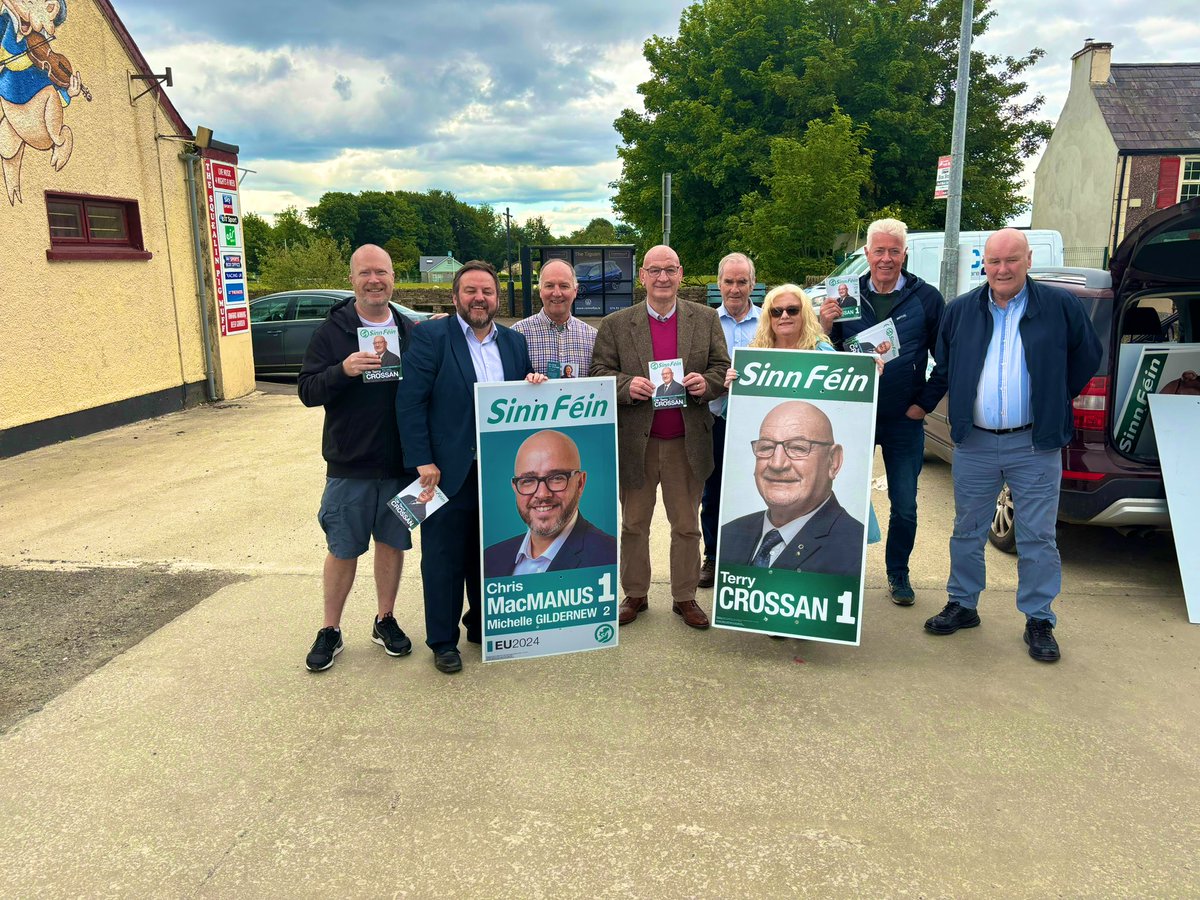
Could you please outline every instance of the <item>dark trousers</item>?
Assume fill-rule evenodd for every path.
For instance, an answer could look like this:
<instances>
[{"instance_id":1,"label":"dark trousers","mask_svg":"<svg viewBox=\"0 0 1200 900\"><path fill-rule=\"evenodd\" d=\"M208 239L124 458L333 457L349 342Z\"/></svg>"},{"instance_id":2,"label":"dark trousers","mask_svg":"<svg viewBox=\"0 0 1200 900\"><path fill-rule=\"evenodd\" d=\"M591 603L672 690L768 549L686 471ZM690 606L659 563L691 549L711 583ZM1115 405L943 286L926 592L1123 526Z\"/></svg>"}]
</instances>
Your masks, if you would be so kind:
<instances>
[{"instance_id":1,"label":"dark trousers","mask_svg":"<svg viewBox=\"0 0 1200 900\"><path fill-rule=\"evenodd\" d=\"M924 433L923 422L906 418L877 420L875 442L881 448L888 484L890 507L889 527L885 549L886 570L888 574L907 574L909 570L909 558L914 546L917 527L917 483L923 465L924 447Z\"/></svg>"},{"instance_id":2,"label":"dark trousers","mask_svg":"<svg viewBox=\"0 0 1200 900\"><path fill-rule=\"evenodd\" d=\"M420 526L422 574L427 637L425 642L434 652L457 647L459 634L458 621L462 610L464 585L468 601L468 611L461 621L466 625L468 637L478 639L481 631L481 603L479 514L477 465L473 464L461 488Z\"/></svg>"},{"instance_id":3,"label":"dark trousers","mask_svg":"<svg viewBox=\"0 0 1200 900\"><path fill-rule=\"evenodd\" d=\"M715 559L716 551L724 449L726 433L726 419L722 416L714 416L712 430L714 460L715 466L704 486L700 513L701 527L703 538L703 553L705 560Z\"/></svg>"}]
</instances>

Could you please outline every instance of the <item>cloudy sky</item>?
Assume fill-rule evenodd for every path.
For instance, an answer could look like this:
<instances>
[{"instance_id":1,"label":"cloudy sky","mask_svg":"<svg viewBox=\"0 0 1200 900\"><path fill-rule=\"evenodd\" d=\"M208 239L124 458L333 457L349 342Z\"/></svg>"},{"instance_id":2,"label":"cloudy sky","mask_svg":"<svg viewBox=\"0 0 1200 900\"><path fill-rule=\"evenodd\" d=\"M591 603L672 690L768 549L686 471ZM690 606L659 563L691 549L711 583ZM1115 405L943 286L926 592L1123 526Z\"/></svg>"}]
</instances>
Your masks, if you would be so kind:
<instances>
[{"instance_id":1,"label":"cloudy sky","mask_svg":"<svg viewBox=\"0 0 1200 900\"><path fill-rule=\"evenodd\" d=\"M641 108L636 86L649 74L640 50L648 35L676 33L683 0L515 0L506 4L475 0L349 0L319 4L306 0L115 0L113 4L154 69L173 68L174 86L168 93L189 125L208 124L219 139L240 145L242 165L257 171L242 183L245 208L270 215L291 204L304 209L329 190L446 188L468 202L511 208L518 220L541 213L556 233L565 233L596 216L612 217L608 184L620 173L612 122L624 107ZM1032 73L1031 90L1046 95L1046 117L1056 119L1066 94L1070 56L1087 37L1114 42L1114 62L1193 61L1200 59L1200 29L1191 0L1001 0L1000 13L978 46L989 53L1016 54L1041 46L1048 54Z\"/></svg>"}]
</instances>

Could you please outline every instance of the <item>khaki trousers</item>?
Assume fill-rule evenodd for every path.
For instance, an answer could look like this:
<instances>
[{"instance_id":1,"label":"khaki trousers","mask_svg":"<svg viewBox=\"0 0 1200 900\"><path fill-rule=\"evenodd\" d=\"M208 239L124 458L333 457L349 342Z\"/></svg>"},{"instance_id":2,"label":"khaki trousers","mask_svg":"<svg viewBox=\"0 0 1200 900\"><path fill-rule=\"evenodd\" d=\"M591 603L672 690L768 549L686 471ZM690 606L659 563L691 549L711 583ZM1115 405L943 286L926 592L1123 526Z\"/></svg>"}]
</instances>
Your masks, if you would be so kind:
<instances>
[{"instance_id":1,"label":"khaki trousers","mask_svg":"<svg viewBox=\"0 0 1200 900\"><path fill-rule=\"evenodd\" d=\"M694 476L687 457L684 438L662 440L650 437L647 444L645 459L645 481L639 489L620 489L622 512L620 575L623 592L630 597L647 597L651 581L649 542L650 528L657 501L658 488L661 483L664 506L671 527L670 550L670 576L672 597L675 602L694 601L699 576L701 532L699 522L699 506L704 484Z\"/></svg>"}]
</instances>

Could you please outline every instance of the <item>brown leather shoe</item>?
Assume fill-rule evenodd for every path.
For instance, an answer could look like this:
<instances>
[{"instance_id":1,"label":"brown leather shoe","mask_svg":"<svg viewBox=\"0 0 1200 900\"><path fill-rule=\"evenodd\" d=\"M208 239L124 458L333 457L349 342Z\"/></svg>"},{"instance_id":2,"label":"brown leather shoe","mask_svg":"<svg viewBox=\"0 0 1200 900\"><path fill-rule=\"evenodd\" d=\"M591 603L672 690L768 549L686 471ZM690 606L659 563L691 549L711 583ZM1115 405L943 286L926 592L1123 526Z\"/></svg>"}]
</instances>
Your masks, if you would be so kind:
<instances>
[{"instance_id":1,"label":"brown leather shoe","mask_svg":"<svg viewBox=\"0 0 1200 900\"><path fill-rule=\"evenodd\" d=\"M712 588L715 583L715 560L711 559L705 559L701 567L699 576L698 585L699 588Z\"/></svg>"},{"instance_id":2,"label":"brown leather shoe","mask_svg":"<svg viewBox=\"0 0 1200 900\"><path fill-rule=\"evenodd\" d=\"M621 603L619 607L619 625L625 625L630 623L636 619L639 613L648 609L647 597L626 597Z\"/></svg>"},{"instance_id":3,"label":"brown leather shoe","mask_svg":"<svg viewBox=\"0 0 1200 900\"><path fill-rule=\"evenodd\" d=\"M710 625L708 617L693 599L692 601L674 602L672 608L674 613L681 616L688 626L699 629L707 629Z\"/></svg>"}]
</instances>

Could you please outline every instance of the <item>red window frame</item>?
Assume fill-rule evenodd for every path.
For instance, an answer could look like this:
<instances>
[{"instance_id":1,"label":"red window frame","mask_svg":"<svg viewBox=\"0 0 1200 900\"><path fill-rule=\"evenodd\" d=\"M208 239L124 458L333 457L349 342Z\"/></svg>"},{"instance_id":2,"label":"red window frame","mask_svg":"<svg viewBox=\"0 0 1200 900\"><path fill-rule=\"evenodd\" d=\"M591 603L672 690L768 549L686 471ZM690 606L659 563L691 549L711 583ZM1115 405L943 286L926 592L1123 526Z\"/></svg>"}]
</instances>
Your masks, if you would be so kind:
<instances>
[{"instance_id":1,"label":"red window frame","mask_svg":"<svg viewBox=\"0 0 1200 900\"><path fill-rule=\"evenodd\" d=\"M126 198L96 195L52 192L45 192L50 247L46 250L47 259L54 261L69 260L150 260L153 254L145 250L138 201ZM89 205L118 206L123 212L126 236L122 238L107 238L91 235L88 214ZM78 211L81 235L72 237L54 236L50 226L50 203L72 204Z\"/></svg>"}]
</instances>

